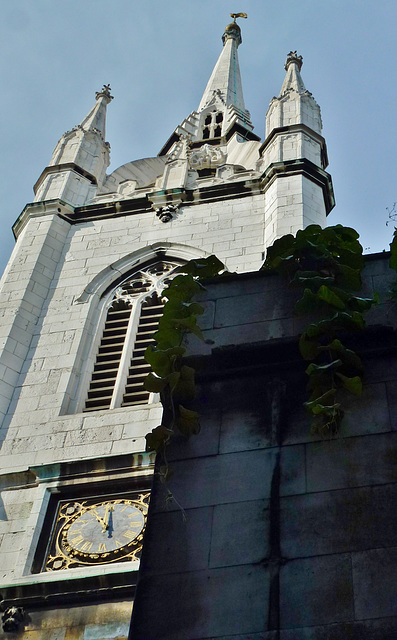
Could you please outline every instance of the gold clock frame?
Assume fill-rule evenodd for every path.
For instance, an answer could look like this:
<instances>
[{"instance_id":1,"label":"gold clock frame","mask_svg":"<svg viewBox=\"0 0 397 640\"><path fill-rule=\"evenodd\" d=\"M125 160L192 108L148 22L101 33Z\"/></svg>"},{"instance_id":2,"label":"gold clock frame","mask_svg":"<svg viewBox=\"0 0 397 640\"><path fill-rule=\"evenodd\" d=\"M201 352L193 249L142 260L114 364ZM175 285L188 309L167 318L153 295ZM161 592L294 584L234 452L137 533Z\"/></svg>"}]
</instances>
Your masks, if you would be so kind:
<instances>
[{"instance_id":1,"label":"gold clock frame","mask_svg":"<svg viewBox=\"0 0 397 640\"><path fill-rule=\"evenodd\" d=\"M143 536L146 526L146 522L150 492L131 493L123 493L92 496L81 498L59 500L55 516L50 540L43 564L42 571L48 572L59 571L80 567L96 566L118 562L134 561L139 560L142 548ZM144 524L134 537L123 545L113 550L92 553L84 551L84 546L80 549L76 546L71 545L67 535L70 528L75 522L85 514L107 504L118 505L123 503L140 511L143 517ZM102 522L102 527L106 524L101 517L97 518Z\"/></svg>"}]
</instances>

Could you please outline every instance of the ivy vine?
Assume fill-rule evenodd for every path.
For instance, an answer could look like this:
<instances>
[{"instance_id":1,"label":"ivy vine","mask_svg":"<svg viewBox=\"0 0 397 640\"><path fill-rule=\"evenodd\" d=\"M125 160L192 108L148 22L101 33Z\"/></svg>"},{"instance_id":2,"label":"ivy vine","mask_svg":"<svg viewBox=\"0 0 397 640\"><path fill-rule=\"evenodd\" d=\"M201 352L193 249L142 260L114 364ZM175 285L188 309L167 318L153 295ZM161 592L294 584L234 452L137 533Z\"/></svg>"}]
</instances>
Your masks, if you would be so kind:
<instances>
[{"instance_id":1,"label":"ivy vine","mask_svg":"<svg viewBox=\"0 0 397 640\"><path fill-rule=\"evenodd\" d=\"M347 332L363 330L365 326L363 315L377 300L359 297L352 293L361 289L361 274L364 264L361 245L358 240L359 235L354 229L338 225L323 229L318 225L311 225L297 232L296 236L287 235L277 240L268 250L263 269L277 272L286 278L290 285L304 290L295 307L296 312L310 315L315 320L310 322L300 337L299 347L302 357L311 364L307 367L309 400L303 404L312 417L312 432L324 435L336 434L344 414L339 393L342 389L356 395L361 395L363 366L359 356L343 344L342 337ZM397 239L395 260L397 265Z\"/></svg>"},{"instance_id":2,"label":"ivy vine","mask_svg":"<svg viewBox=\"0 0 397 640\"><path fill-rule=\"evenodd\" d=\"M200 280L217 276L226 268L216 256L192 260L178 269L179 273L163 291L162 296L166 301L158 330L154 336L156 343L155 347L149 346L145 352L145 359L151 365L152 371L145 379L145 387L149 392L160 393L163 409L162 423L146 435L146 451L155 451L161 454L164 463L160 468L161 479L166 480L170 473L166 455L166 447L177 432L187 437L200 431L199 413L189 407L196 397L195 370L182 362L186 351L184 340L187 334L193 334L204 341L202 332L197 322L198 317L204 313L204 307L197 302L192 302L193 297L205 290Z\"/></svg>"}]
</instances>

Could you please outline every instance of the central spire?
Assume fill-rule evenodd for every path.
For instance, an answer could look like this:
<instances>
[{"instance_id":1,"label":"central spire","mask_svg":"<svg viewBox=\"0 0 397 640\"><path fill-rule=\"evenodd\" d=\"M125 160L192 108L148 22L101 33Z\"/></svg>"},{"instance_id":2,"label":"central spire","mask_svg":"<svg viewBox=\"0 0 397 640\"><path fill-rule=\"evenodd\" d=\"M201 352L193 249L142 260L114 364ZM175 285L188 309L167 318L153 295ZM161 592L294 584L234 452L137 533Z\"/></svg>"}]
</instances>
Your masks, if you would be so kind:
<instances>
[{"instance_id":1,"label":"central spire","mask_svg":"<svg viewBox=\"0 0 397 640\"><path fill-rule=\"evenodd\" d=\"M226 26L225 31L222 37L223 43L223 49L215 66L205 90L198 109L200 113L211 101L216 93L219 95L227 106L234 106L245 112L245 105L243 95L237 50L242 41L240 28L236 21L236 17L248 17L245 13L231 14L234 19L234 21Z\"/></svg>"}]
</instances>

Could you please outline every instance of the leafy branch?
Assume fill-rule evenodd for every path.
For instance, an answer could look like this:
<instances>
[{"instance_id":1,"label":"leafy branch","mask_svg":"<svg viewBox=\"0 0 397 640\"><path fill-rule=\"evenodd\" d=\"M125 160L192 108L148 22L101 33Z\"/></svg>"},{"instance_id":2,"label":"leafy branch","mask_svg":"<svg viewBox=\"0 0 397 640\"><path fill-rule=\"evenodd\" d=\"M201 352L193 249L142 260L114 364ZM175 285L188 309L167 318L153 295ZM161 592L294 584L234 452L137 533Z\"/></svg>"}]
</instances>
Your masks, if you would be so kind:
<instances>
[{"instance_id":1,"label":"leafy branch","mask_svg":"<svg viewBox=\"0 0 397 640\"><path fill-rule=\"evenodd\" d=\"M155 451L163 456L163 464L160 468L161 477L165 481L170 475L166 454L166 448L175 434L179 433L188 437L199 432L200 428L199 413L189 408L196 396L195 369L182 363L186 350L184 341L187 334L193 334L204 341L202 332L197 322L198 317L204 312L203 306L191 300L205 289L200 281L218 275L224 271L224 266L214 255L207 258L192 260L178 269L179 273L163 291L162 296L166 301L158 330L154 336L156 343L155 347L149 346L145 352L145 359L151 365L152 371L146 378L144 383L146 390L160 394L164 410L162 423L146 435L146 451Z\"/></svg>"},{"instance_id":2,"label":"leafy branch","mask_svg":"<svg viewBox=\"0 0 397 640\"><path fill-rule=\"evenodd\" d=\"M339 225L323 229L318 225L311 225L305 229L297 232L296 237L287 235L277 240L268 250L263 269L276 272L285 277L291 286L304 290L295 307L296 312L313 316L317 319L308 325L300 337L299 348L303 359L312 363L307 367L309 400L303 404L312 417L312 432L324 435L337 433L344 414L339 397L341 388L355 395L361 395L363 366L360 358L355 352L345 347L340 336L347 332L362 330L365 326L363 315L377 300L359 297L351 293L361 289L361 274L364 264L361 245L358 240L359 234L353 229Z\"/></svg>"}]
</instances>

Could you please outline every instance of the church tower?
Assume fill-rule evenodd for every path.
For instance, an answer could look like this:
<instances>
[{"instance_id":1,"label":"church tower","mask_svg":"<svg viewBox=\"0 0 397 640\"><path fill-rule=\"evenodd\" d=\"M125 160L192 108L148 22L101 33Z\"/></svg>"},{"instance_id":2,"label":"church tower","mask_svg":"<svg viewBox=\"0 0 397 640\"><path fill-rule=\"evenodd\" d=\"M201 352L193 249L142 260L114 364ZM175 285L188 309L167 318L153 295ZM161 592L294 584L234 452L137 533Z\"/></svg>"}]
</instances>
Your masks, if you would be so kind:
<instances>
[{"instance_id":1,"label":"church tower","mask_svg":"<svg viewBox=\"0 0 397 640\"><path fill-rule=\"evenodd\" d=\"M334 203L319 107L301 79L302 58L292 51L287 58L285 79L278 97L271 102L266 119L267 132L264 142L256 135L244 100L238 59L241 31L235 16L222 35L223 47L199 104L173 132L157 156L131 161L107 175L110 147L105 134L106 109L112 99L109 84L96 94L96 103L81 123L63 135L36 184L34 202L27 204L13 227L16 245L2 279L0 307L2 336L0 363L2 378L0 394L1 441L0 568L4 636L66 640L95 638L123 640L127 636L154 466L154 456L145 452L145 435L161 421L162 408L158 396L144 392L143 380L148 370L143 355L154 334L162 310L161 291L176 267L192 258L215 254L230 272L245 273L259 270L267 247L277 238L314 222L323 226Z\"/></svg>"}]
</instances>

